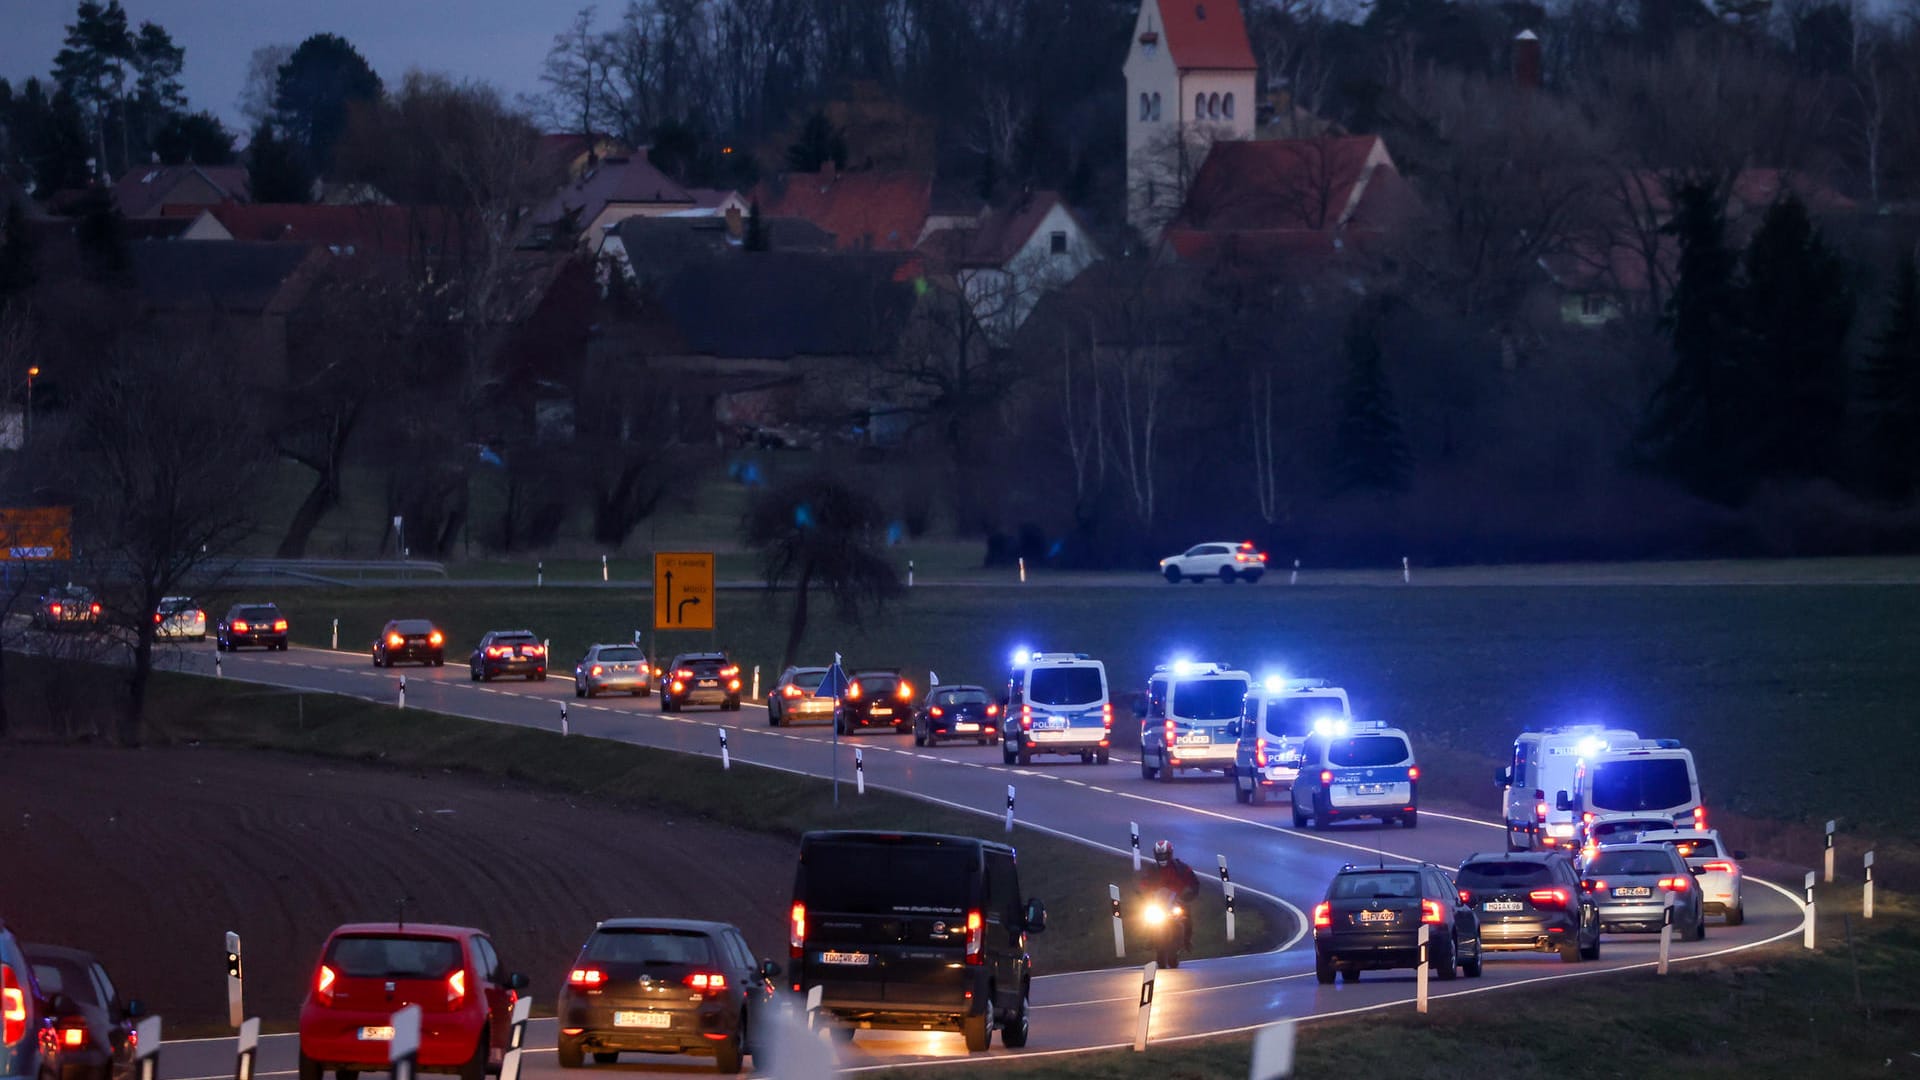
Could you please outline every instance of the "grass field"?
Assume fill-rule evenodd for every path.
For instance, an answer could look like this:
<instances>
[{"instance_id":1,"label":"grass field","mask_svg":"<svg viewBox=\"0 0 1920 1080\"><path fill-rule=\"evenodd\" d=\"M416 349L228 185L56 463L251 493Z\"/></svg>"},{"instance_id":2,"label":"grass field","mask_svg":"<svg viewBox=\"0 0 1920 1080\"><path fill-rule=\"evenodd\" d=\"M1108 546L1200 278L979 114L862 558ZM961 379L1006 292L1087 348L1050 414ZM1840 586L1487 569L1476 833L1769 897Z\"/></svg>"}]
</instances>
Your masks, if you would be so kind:
<instances>
[{"instance_id":1,"label":"grass field","mask_svg":"<svg viewBox=\"0 0 1920 1080\"><path fill-rule=\"evenodd\" d=\"M277 693L238 683L163 673L155 675L151 728L156 739L291 752L369 762L401 770L443 769L514 780L619 805L655 810L664 822L690 816L745 830L795 838L813 828L869 828L952 833L1002 838L996 821L881 792L855 798L849 785L836 809L827 782L742 764L724 774L712 759L409 710L400 724L391 708L329 695ZM1021 828L1014 834L1026 893L1049 902L1049 929L1032 940L1038 971L1088 970L1115 964L1104 884L1124 880L1126 859ZM1208 889L1200 898L1195 917L1195 953L1202 956L1276 948L1293 929L1289 916L1263 904L1237 903L1238 941L1224 941L1224 908L1219 894ZM34 695L50 687L85 698L113 692L113 680L61 675L46 662L12 658L8 679L17 709L32 709ZM1138 948L1126 961L1143 964L1150 956Z\"/></svg>"}]
</instances>

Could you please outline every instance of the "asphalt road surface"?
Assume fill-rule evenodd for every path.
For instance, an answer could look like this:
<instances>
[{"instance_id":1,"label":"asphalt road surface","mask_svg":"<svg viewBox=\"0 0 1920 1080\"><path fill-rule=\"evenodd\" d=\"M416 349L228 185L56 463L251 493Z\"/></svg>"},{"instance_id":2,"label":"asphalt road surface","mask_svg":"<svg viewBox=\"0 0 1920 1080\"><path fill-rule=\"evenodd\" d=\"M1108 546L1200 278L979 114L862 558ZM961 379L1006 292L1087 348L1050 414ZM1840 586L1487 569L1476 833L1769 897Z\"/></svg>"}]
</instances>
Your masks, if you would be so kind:
<instances>
[{"instance_id":1,"label":"asphalt road surface","mask_svg":"<svg viewBox=\"0 0 1920 1080\"><path fill-rule=\"evenodd\" d=\"M1151 1025L1155 1042L1239 1032L1276 1021L1413 1005L1412 972L1370 972L1359 982L1318 986L1304 916L1343 863L1377 858L1427 860L1450 868L1474 852L1502 849L1500 824L1423 808L1415 831L1355 822L1323 833L1292 829L1285 805L1241 806L1220 780L1144 781L1133 754L1116 754L1107 767L1051 758L1026 768L1003 765L998 745L915 748L910 737L873 733L838 740L842 798L854 798L854 748L863 749L867 784L997 819L1004 814L1006 785L1016 785L1019 823L1124 854L1131 822L1139 822L1143 846L1167 837L1204 877L1223 853L1240 892L1257 891L1285 905L1295 924L1283 948L1270 953L1189 962L1159 976ZM704 710L662 715L654 698L574 699L569 666L544 682L472 683L465 665L454 658L443 668L374 669L366 654L297 648L286 652L221 654L224 678L393 703L404 674L408 707L557 731L564 703L571 733L719 758L719 731L726 730L733 760L823 776L833 772L835 748L826 727L772 728L763 707L749 701L738 714ZM1132 1045L1141 975L1138 968L1040 975L1034 980L1031 1042L1024 1051L993 1049L989 1055L1029 1057ZM1646 979L1657 956L1657 937L1607 936L1601 961L1570 965L1549 954L1489 954L1483 979L1431 983L1432 1009L1444 1010L1447 997L1613 974ZM1800 934L1804 909L1791 891L1748 877L1746 925L1728 928L1712 920L1706 941L1673 944L1677 963L1723 954ZM843 1068L903 1066L965 1055L958 1034L871 1032L838 1049ZM214 1080L234 1075L232 1039L168 1042L161 1061L161 1080ZM594 1068L627 1076L667 1076L711 1072L711 1059L624 1056L618 1066ZM557 1080L554 1020L533 1021L523 1076ZM255 1077L278 1078L296 1072L297 1040L291 1035L263 1037ZM210 644L169 655L167 666L212 675L216 656ZM1107 881L1086 883L1104 896ZM713 782L726 783L716 759ZM1127 869L1116 861L1116 883ZM330 928L314 927L316 942Z\"/></svg>"}]
</instances>

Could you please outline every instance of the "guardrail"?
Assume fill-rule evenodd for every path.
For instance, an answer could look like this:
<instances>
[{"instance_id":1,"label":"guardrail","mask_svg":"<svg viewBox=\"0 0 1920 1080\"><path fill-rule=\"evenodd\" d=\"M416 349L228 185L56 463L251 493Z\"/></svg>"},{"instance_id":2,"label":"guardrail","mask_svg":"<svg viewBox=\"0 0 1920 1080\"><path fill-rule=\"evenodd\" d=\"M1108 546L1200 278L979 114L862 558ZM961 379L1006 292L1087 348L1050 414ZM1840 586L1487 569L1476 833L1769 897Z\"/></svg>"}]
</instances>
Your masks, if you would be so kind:
<instances>
[{"instance_id":1,"label":"guardrail","mask_svg":"<svg viewBox=\"0 0 1920 1080\"><path fill-rule=\"evenodd\" d=\"M408 559L368 560L247 558L235 560L225 568L222 576L230 580L264 580L295 579L321 584L350 584L352 579L381 578L448 577L445 564L437 561Z\"/></svg>"}]
</instances>

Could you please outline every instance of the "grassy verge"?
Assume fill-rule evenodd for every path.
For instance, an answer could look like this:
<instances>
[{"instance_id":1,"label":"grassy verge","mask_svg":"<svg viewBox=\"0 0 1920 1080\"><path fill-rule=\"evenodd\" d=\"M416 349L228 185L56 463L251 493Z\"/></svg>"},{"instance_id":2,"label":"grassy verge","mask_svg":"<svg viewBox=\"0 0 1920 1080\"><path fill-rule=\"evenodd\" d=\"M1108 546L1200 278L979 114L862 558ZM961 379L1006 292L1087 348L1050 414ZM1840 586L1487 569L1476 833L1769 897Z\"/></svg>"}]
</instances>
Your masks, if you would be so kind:
<instances>
[{"instance_id":1,"label":"grassy verge","mask_svg":"<svg viewBox=\"0 0 1920 1080\"><path fill-rule=\"evenodd\" d=\"M1822 902L1821 950L1808 955L1796 943L1698 965L1680 965L1663 978L1649 969L1549 985L1549 992L1499 991L1435 1001L1425 1018L1406 1006L1299 1026L1295 1074L1302 1077L1418 1076L1430 1080L1483 1080L1487 1077L1838 1077L1910 1075L1920 1033L1920 925L1913 902L1881 893L1871 923L1860 920L1858 907ZM1208 1080L1249 1075L1251 1035L1163 1045L1142 1054L1120 1051L940 1069L942 1078L1112 1078L1116 1080ZM925 1075L895 1070L881 1076Z\"/></svg>"},{"instance_id":2,"label":"grassy verge","mask_svg":"<svg viewBox=\"0 0 1920 1080\"><path fill-rule=\"evenodd\" d=\"M686 815L742 829L793 837L814 828L867 828L954 833L996 838L1003 834L987 819L880 792L857 798L848 784L836 809L825 781L741 764L724 774L717 761L677 753L410 710L403 715L382 706L326 695L260 692L259 687L160 673L154 689L152 732L156 738L356 760L409 771L441 769L517 781L653 813L667 822ZM1023 829L1015 834L1025 890L1049 903L1049 929L1034 939L1035 966L1044 973L1113 966L1106 886L1128 873L1123 859L1045 834ZM1237 903L1238 942L1225 942L1222 900L1209 890L1197 906L1196 954L1205 956L1274 948L1292 931L1289 916L1265 905ZM1143 949L1126 962L1145 963ZM768 872L788 875L791 867L773 867Z\"/></svg>"}]
</instances>

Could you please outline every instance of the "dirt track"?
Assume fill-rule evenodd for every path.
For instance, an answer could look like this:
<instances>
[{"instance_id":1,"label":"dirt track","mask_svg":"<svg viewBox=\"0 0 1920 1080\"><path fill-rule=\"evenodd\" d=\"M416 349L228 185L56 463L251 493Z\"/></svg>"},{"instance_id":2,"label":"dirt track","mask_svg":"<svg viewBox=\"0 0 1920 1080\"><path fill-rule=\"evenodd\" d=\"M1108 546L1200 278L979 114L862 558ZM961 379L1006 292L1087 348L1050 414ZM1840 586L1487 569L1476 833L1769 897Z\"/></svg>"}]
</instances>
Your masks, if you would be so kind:
<instances>
[{"instance_id":1,"label":"dirt track","mask_svg":"<svg viewBox=\"0 0 1920 1080\"><path fill-rule=\"evenodd\" d=\"M782 957L793 850L786 842L698 823L670 822L571 801L566 797L449 774L419 774L272 754L199 749L139 750L10 745L0 748L0 916L22 938L90 948L102 958L124 994L140 997L173 1028L219 1026L226 1016L222 935L237 930L245 943L248 1009L274 1028L291 1026L325 932L342 921L394 919L401 896L409 919L478 926L491 932L508 967L530 976L537 1005L548 1006L577 949L598 918L639 914L718 918L740 925L760 956ZM656 865L700 868L664 879L651 870Z\"/></svg>"}]
</instances>

